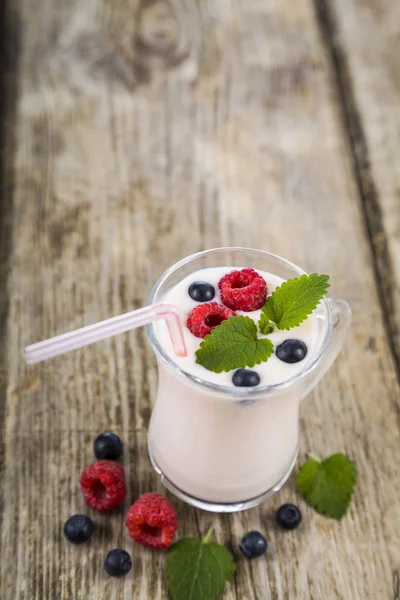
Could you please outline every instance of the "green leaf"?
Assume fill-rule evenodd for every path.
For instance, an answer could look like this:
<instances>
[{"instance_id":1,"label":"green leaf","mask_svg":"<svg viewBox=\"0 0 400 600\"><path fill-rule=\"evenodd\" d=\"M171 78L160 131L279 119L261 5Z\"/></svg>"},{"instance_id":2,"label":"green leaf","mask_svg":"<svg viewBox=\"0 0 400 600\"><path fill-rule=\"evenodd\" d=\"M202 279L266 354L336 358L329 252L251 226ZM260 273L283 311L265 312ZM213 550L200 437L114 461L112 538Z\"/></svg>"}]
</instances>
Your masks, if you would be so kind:
<instances>
[{"instance_id":1,"label":"green leaf","mask_svg":"<svg viewBox=\"0 0 400 600\"><path fill-rule=\"evenodd\" d=\"M223 589L227 581L231 580L235 567L233 556L227 548L216 543L208 542L212 530L209 530L203 541L196 538L185 538L174 543L168 551L166 573L168 585L173 600L214 600Z\"/></svg>"},{"instance_id":2,"label":"green leaf","mask_svg":"<svg viewBox=\"0 0 400 600\"><path fill-rule=\"evenodd\" d=\"M274 329L274 325L268 318L264 313L261 313L260 318L258 322L258 326L261 333L265 335L267 335L271 333Z\"/></svg>"},{"instance_id":3,"label":"green leaf","mask_svg":"<svg viewBox=\"0 0 400 600\"><path fill-rule=\"evenodd\" d=\"M312 506L321 514L339 520L344 516L348 508L354 489L357 477L357 471L355 463L342 453L337 453L322 461L310 453L310 460L301 467L297 475L297 487L300 492L308 502Z\"/></svg>"},{"instance_id":4,"label":"green leaf","mask_svg":"<svg viewBox=\"0 0 400 600\"><path fill-rule=\"evenodd\" d=\"M329 284L329 276L314 274L308 275L303 275L298 278L290 279L285 282L275 289L271 296L267 298L266 302L262 308L263 313L281 330L288 330L299 325L311 314L327 291Z\"/></svg>"},{"instance_id":5,"label":"green leaf","mask_svg":"<svg viewBox=\"0 0 400 600\"><path fill-rule=\"evenodd\" d=\"M257 339L257 326L251 318L246 316L236 316L224 321L214 329L204 339L196 353L196 362L207 369L217 373L239 368L250 367L265 361L273 354L274 347L270 339Z\"/></svg>"}]
</instances>

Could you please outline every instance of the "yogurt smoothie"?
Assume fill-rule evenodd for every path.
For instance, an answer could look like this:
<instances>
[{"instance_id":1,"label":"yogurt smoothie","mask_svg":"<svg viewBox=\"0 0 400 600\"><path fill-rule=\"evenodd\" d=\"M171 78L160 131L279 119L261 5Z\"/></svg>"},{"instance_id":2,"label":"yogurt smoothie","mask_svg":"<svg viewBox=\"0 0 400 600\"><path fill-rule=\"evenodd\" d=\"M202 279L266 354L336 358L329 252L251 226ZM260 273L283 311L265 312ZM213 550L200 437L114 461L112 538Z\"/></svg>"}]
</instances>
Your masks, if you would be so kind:
<instances>
[{"instance_id":1,"label":"yogurt smoothie","mask_svg":"<svg viewBox=\"0 0 400 600\"><path fill-rule=\"evenodd\" d=\"M219 505L245 503L278 489L290 474L297 456L298 436L298 409L304 385L295 385L268 395L256 396L256 387L279 384L293 378L315 360L315 353L318 348L321 329L321 323L315 311L300 325L288 331L275 330L267 336L274 344L275 352L267 361L246 370L253 373L252 385L259 380L258 386L244 389L239 397L236 393L239 387L234 384L236 369L229 372L215 373L196 363L196 351L203 340L192 333L187 326L188 315L201 303L191 297L189 289L198 282L206 282L215 292L212 302L222 303L218 282L228 273L241 267L226 266L201 269L186 276L164 294L161 300L176 305L179 311L188 351L187 357L175 357L166 323L161 321L154 325L157 338L164 350L180 369L198 380L202 385L177 377L164 362L159 361L159 389L149 428L149 453L154 466L162 476L165 484L174 492L201 502ZM285 357L281 344L288 340L297 340L299 362L286 362L277 356ZM255 269L267 283L267 296L285 280L275 274ZM236 315L249 316L257 323L261 313L261 309L252 311L235 310ZM225 386L225 393L221 393L216 386Z\"/></svg>"}]
</instances>

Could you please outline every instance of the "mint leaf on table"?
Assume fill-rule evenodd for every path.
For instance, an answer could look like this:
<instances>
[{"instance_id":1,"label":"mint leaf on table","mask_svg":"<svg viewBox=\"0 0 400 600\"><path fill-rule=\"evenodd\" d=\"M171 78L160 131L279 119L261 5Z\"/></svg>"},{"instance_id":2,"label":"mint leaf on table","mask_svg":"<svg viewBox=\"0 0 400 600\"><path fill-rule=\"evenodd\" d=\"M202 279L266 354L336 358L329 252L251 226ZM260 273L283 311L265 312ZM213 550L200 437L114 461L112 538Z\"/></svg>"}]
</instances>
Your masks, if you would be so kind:
<instances>
[{"instance_id":1,"label":"mint leaf on table","mask_svg":"<svg viewBox=\"0 0 400 600\"><path fill-rule=\"evenodd\" d=\"M168 551L166 573L168 585L173 600L214 600L223 589L226 582L231 579L235 568L235 563L232 555L228 549L221 545L208 541L212 532L211 527L204 539L200 540L196 538L185 538L174 543Z\"/></svg>"},{"instance_id":2,"label":"mint leaf on table","mask_svg":"<svg viewBox=\"0 0 400 600\"><path fill-rule=\"evenodd\" d=\"M355 463L342 453L338 453L333 455L322 461L313 455L309 454L310 459L301 467L297 475L297 487L299 491L308 502L312 506L321 514L339 520L344 516L348 508L353 492L357 477L357 471Z\"/></svg>"},{"instance_id":3,"label":"mint leaf on table","mask_svg":"<svg viewBox=\"0 0 400 600\"><path fill-rule=\"evenodd\" d=\"M262 309L263 312L269 320L276 324L277 328L281 330L288 330L301 324L313 311L326 293L329 286L329 275L314 274L308 275L303 275L297 278L289 279L276 288L270 297L268 297Z\"/></svg>"},{"instance_id":4,"label":"mint leaf on table","mask_svg":"<svg viewBox=\"0 0 400 600\"><path fill-rule=\"evenodd\" d=\"M204 339L196 353L196 362L209 370L218 373L238 368L251 367L266 361L273 354L274 346L270 339L257 339L257 326L251 318L246 316L235 316L224 321L214 329Z\"/></svg>"},{"instance_id":5,"label":"mint leaf on table","mask_svg":"<svg viewBox=\"0 0 400 600\"><path fill-rule=\"evenodd\" d=\"M258 326L261 333L265 335L267 335L271 333L274 329L274 325L268 318L264 313L261 313L260 318L258 322Z\"/></svg>"}]
</instances>

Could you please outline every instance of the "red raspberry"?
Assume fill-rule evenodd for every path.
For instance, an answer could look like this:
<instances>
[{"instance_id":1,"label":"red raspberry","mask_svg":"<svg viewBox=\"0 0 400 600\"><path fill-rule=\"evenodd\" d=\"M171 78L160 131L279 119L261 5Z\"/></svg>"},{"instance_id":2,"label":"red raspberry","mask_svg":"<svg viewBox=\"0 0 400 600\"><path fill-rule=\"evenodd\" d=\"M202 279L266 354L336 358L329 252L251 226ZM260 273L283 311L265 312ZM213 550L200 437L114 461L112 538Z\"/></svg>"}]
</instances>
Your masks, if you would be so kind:
<instances>
[{"instance_id":1,"label":"red raspberry","mask_svg":"<svg viewBox=\"0 0 400 600\"><path fill-rule=\"evenodd\" d=\"M222 277L218 284L220 291L222 302L232 310L239 310L247 312L254 311L261 308L265 302L267 294L267 285L265 280L253 268L245 268L241 270L235 270Z\"/></svg>"},{"instance_id":2,"label":"red raspberry","mask_svg":"<svg viewBox=\"0 0 400 600\"><path fill-rule=\"evenodd\" d=\"M203 339L208 334L223 321L235 315L233 311L215 302L210 302L208 303L203 303L193 309L187 320L187 326L194 335Z\"/></svg>"},{"instance_id":3,"label":"red raspberry","mask_svg":"<svg viewBox=\"0 0 400 600\"><path fill-rule=\"evenodd\" d=\"M157 493L152 492L142 495L130 508L126 520L126 525L130 535L134 540L140 544L154 549L165 550L172 544L178 525L177 516L175 510L165 497Z\"/></svg>"},{"instance_id":4,"label":"red raspberry","mask_svg":"<svg viewBox=\"0 0 400 600\"><path fill-rule=\"evenodd\" d=\"M101 460L86 467L81 474L80 483L83 494L87 505L94 510L101 512L110 511L116 508L123 500L126 494L126 489L124 471L123 466L113 461Z\"/></svg>"}]
</instances>

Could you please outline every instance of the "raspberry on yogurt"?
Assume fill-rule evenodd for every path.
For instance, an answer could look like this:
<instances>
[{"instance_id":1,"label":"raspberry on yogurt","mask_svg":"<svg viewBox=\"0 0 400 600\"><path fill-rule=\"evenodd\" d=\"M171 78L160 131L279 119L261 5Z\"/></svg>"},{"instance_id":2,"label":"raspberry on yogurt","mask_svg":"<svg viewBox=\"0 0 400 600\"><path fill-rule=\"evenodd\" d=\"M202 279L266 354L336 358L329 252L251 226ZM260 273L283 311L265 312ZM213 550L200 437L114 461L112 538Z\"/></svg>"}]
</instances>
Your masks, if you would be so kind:
<instances>
[{"instance_id":1,"label":"raspberry on yogurt","mask_svg":"<svg viewBox=\"0 0 400 600\"><path fill-rule=\"evenodd\" d=\"M246 312L254 311L259 309L264 305L267 295L267 284L264 278L251 268L245 268L241 270L234 270L222 277L218 284L223 304L231 309L235 311L240 310Z\"/></svg>"}]
</instances>

